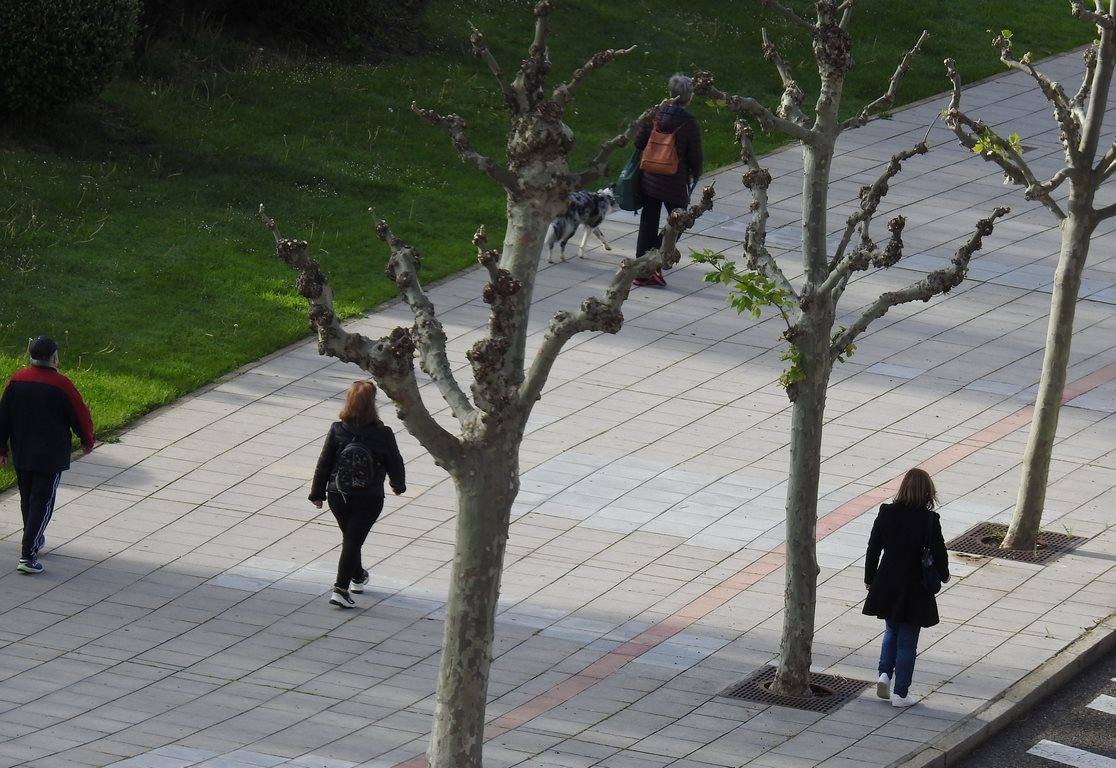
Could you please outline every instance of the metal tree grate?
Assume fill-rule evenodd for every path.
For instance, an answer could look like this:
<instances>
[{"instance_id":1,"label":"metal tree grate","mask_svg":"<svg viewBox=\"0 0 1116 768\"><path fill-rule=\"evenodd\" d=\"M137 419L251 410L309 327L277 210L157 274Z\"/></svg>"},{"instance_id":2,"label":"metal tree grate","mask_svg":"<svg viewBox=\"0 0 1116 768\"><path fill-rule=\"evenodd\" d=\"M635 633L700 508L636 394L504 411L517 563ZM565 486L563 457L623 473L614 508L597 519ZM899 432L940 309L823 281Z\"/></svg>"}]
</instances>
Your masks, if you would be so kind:
<instances>
[{"instance_id":1,"label":"metal tree grate","mask_svg":"<svg viewBox=\"0 0 1116 768\"><path fill-rule=\"evenodd\" d=\"M1006 533L1007 525L987 522L975 525L964 533L946 543L946 548L950 550L974 555L999 558L1038 564L1045 564L1088 541L1086 537L1080 537L1040 530L1038 537L1038 546L1035 551L1001 549L999 545Z\"/></svg>"},{"instance_id":2,"label":"metal tree grate","mask_svg":"<svg viewBox=\"0 0 1116 768\"><path fill-rule=\"evenodd\" d=\"M734 685L722 692L721 696L734 699L825 713L832 712L850 700L860 695L871 683L860 680L816 673L810 673L810 685L815 695L808 697L793 697L774 694L768 690L767 685L774 679L775 667L766 666L761 668L741 682Z\"/></svg>"}]
</instances>

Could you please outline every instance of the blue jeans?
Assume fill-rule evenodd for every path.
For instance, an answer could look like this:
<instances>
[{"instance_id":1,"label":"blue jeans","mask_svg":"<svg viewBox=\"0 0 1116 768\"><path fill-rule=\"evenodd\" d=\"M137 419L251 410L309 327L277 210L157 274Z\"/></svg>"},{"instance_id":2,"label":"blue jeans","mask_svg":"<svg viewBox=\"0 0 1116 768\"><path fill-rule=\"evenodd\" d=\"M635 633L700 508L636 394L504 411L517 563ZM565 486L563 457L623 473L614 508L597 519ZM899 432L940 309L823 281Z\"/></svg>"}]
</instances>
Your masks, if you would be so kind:
<instances>
[{"instance_id":1,"label":"blue jeans","mask_svg":"<svg viewBox=\"0 0 1116 768\"><path fill-rule=\"evenodd\" d=\"M919 625L904 623L898 623L887 620L883 637L879 667L879 673L888 675L893 680L892 693L903 698L907 695L912 680L917 651L917 645L920 629Z\"/></svg>"}]
</instances>

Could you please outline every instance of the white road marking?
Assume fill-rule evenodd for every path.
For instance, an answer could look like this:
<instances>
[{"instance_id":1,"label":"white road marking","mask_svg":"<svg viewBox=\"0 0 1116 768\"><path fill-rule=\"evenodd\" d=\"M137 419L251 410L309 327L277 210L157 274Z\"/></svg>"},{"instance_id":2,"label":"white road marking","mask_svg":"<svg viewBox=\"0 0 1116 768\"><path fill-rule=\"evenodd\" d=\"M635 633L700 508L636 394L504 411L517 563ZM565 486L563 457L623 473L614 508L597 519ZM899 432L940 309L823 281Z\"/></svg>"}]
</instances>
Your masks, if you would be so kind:
<instances>
[{"instance_id":1,"label":"white road marking","mask_svg":"<svg viewBox=\"0 0 1116 768\"><path fill-rule=\"evenodd\" d=\"M1102 694L1095 698L1092 702L1087 705L1090 708L1107 714L1116 715L1116 697L1108 695Z\"/></svg>"},{"instance_id":2,"label":"white road marking","mask_svg":"<svg viewBox=\"0 0 1116 768\"><path fill-rule=\"evenodd\" d=\"M1116 768L1116 759L1111 758L1047 740L1042 740L1027 752L1028 753L1077 768Z\"/></svg>"}]
</instances>

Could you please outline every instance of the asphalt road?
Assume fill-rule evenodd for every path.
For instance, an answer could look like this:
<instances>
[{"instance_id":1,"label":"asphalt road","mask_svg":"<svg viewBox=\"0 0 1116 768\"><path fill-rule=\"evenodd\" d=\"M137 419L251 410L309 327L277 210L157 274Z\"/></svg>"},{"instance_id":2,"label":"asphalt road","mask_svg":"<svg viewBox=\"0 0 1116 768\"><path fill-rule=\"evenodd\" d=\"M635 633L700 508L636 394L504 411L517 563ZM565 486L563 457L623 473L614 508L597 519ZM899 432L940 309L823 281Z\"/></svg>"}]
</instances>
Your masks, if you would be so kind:
<instances>
[{"instance_id":1,"label":"asphalt road","mask_svg":"<svg viewBox=\"0 0 1116 768\"><path fill-rule=\"evenodd\" d=\"M1079 768L1116 768L1116 711L1107 712L1088 707L1099 695L1116 696L1116 649L1083 671L1061 689L972 753L958 765L962 768L1052 768L1061 765L1073 765ZM1046 746L1047 754L1058 755L1057 760L1028 753L1044 740L1056 744ZM1097 706L1112 707L1116 700L1101 700ZM1074 749L1066 750L1054 745L1063 745Z\"/></svg>"}]
</instances>

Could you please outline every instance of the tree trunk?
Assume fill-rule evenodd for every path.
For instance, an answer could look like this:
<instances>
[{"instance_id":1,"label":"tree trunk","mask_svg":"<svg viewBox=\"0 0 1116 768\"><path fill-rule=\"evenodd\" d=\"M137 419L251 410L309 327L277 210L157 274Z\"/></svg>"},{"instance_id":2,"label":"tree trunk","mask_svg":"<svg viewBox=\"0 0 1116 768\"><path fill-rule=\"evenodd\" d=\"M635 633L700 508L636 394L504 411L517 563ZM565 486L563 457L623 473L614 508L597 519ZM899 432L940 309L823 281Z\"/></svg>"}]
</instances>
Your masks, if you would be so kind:
<instances>
[{"instance_id":1,"label":"tree trunk","mask_svg":"<svg viewBox=\"0 0 1116 768\"><path fill-rule=\"evenodd\" d=\"M799 326L804 332L792 341L801 354L800 365L806 375L804 379L792 385L792 416L789 473L786 501L786 562L784 614L778 667L771 688L774 693L791 696L810 696L809 679L815 618L817 566L816 547L817 499L820 473L822 431L827 387L830 372L829 343L835 314L827 299L815 298L807 303ZM814 145L803 144L804 171L802 236L803 259L807 282L803 290L803 297L826 280L828 258L826 242L828 195L833 143L819 138ZM825 103L833 106L831 95Z\"/></svg>"},{"instance_id":2,"label":"tree trunk","mask_svg":"<svg viewBox=\"0 0 1116 768\"><path fill-rule=\"evenodd\" d=\"M1035 549L1043 511L1052 453L1067 374L1076 305L1084 267L1087 260L1094 223L1091 213L1091 200L1071 199L1068 215L1062 224L1061 250L1053 288L1042 370L1031 429L1023 461L1021 482L1014 514L1002 547L1006 549L1031 550Z\"/></svg>"},{"instance_id":3,"label":"tree trunk","mask_svg":"<svg viewBox=\"0 0 1116 768\"><path fill-rule=\"evenodd\" d=\"M518 443L493 438L488 451L477 450L467 465L455 474L458 507L455 552L448 598L432 735L428 753L429 768L481 768L487 691L496 612L512 504L518 492Z\"/></svg>"},{"instance_id":4,"label":"tree trunk","mask_svg":"<svg viewBox=\"0 0 1116 768\"><path fill-rule=\"evenodd\" d=\"M818 567L816 553L816 530L823 422L830 367L828 360L827 333L815 330L800 346L807 377L798 383L792 409L790 460L786 508L786 534L785 601L779 663L771 689L776 694L794 696L810 696L809 679L814 629Z\"/></svg>"},{"instance_id":5,"label":"tree trunk","mask_svg":"<svg viewBox=\"0 0 1116 768\"><path fill-rule=\"evenodd\" d=\"M824 283L828 273L827 219L828 209L828 191L833 150L833 145L818 139L817 146L803 145L803 162L804 166L802 207L803 211L802 230L804 268L808 282L816 287Z\"/></svg>"},{"instance_id":6,"label":"tree trunk","mask_svg":"<svg viewBox=\"0 0 1116 768\"><path fill-rule=\"evenodd\" d=\"M500 262L501 267L507 270L522 284L516 296L518 309L511 320L516 326L503 329L504 333L509 339L511 347L504 357L506 375L517 384L522 377L527 333L525 329L532 300L538 264L546 231L551 221L564 207L551 200L513 200L509 198L507 206L507 226Z\"/></svg>"}]
</instances>

